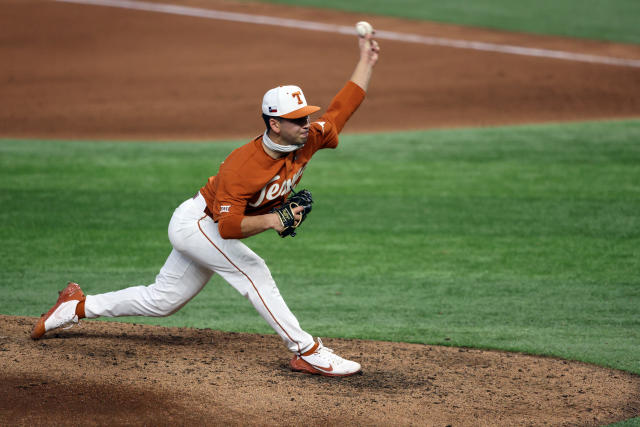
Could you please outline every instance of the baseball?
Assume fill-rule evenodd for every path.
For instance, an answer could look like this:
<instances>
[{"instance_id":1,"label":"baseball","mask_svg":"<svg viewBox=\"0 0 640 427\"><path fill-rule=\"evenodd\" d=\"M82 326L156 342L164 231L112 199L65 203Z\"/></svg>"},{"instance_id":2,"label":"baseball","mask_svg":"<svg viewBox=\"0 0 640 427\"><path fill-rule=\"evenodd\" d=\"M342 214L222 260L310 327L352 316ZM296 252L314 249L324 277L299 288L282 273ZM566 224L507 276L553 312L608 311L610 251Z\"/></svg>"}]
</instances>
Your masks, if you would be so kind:
<instances>
[{"instance_id":1,"label":"baseball","mask_svg":"<svg viewBox=\"0 0 640 427\"><path fill-rule=\"evenodd\" d=\"M364 37L368 34L374 33L373 32L373 28L371 24L365 21L361 21L356 24L356 29L357 33L360 37Z\"/></svg>"}]
</instances>

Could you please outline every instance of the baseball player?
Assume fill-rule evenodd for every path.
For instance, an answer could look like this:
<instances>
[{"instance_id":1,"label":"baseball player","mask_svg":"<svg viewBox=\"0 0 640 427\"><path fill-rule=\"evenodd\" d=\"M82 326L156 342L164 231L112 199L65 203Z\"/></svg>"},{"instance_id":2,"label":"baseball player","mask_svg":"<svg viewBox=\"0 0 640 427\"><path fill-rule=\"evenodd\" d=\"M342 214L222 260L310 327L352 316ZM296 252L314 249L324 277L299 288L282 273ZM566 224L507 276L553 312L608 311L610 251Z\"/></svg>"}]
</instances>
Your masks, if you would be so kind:
<instances>
[{"instance_id":1,"label":"baseball player","mask_svg":"<svg viewBox=\"0 0 640 427\"><path fill-rule=\"evenodd\" d=\"M335 97L324 114L316 121L310 122L309 115L318 111L320 107L308 105L302 90L294 85L281 86L268 90L262 99L262 115L267 128L263 134L232 152L221 164L218 172L191 198L185 201L174 211L168 227L168 235L173 248L154 283L148 286L136 286L109 293L85 296L78 284L71 282L60 294L56 304L38 320L31 334L33 340L42 337L46 332L75 324L82 318L133 316L168 316L176 312L201 291L215 272L250 301L257 311L280 336L290 351L295 353L289 364L294 371L329 376L349 376L362 370L359 363L342 358L302 329L297 319L285 303L264 261L243 243L242 239L273 229L282 235L295 235L295 231L311 208L310 194L291 203L293 191L312 155L319 149L337 147L339 133L363 100L379 53L379 46L371 34L359 37L360 57L351 78Z\"/></svg>"}]
</instances>

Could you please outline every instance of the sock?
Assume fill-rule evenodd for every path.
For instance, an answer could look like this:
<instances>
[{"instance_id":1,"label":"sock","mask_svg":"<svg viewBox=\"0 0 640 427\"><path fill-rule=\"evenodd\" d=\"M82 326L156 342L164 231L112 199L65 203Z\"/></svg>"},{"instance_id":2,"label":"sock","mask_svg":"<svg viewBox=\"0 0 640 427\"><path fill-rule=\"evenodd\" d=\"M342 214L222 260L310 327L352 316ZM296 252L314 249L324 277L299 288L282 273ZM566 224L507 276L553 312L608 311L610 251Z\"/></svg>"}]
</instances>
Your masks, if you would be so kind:
<instances>
[{"instance_id":1,"label":"sock","mask_svg":"<svg viewBox=\"0 0 640 427\"><path fill-rule=\"evenodd\" d=\"M85 300L81 300L76 307L76 314L78 317L78 319L82 319L85 318L85 308L84 310L85 304Z\"/></svg>"},{"instance_id":2,"label":"sock","mask_svg":"<svg viewBox=\"0 0 640 427\"><path fill-rule=\"evenodd\" d=\"M320 345L316 342L315 342L311 349L306 352L301 354L303 356L309 356L315 352L319 346Z\"/></svg>"}]
</instances>

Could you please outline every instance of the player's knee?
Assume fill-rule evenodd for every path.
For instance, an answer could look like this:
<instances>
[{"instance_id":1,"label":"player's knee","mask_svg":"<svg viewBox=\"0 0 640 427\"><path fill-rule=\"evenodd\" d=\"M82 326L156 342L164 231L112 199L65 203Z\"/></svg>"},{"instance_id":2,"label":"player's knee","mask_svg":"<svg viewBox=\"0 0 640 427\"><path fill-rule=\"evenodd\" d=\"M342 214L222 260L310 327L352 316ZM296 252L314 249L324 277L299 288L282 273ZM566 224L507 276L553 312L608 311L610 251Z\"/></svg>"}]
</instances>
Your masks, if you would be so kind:
<instances>
[{"instance_id":1,"label":"player's knee","mask_svg":"<svg viewBox=\"0 0 640 427\"><path fill-rule=\"evenodd\" d=\"M172 315L185 305L188 300L186 296L171 292L164 292L159 290L152 285L149 288L149 299L148 303L155 317L166 317Z\"/></svg>"},{"instance_id":2,"label":"player's knee","mask_svg":"<svg viewBox=\"0 0 640 427\"><path fill-rule=\"evenodd\" d=\"M270 284L273 280L271 273L268 267L262 258L256 258L248 267L251 277L255 279L255 281L264 284Z\"/></svg>"},{"instance_id":3,"label":"player's knee","mask_svg":"<svg viewBox=\"0 0 640 427\"><path fill-rule=\"evenodd\" d=\"M252 257L247 259L245 263L245 268L254 274L260 274L269 273L269 270L267 266L265 261L259 256L256 255Z\"/></svg>"},{"instance_id":4,"label":"player's knee","mask_svg":"<svg viewBox=\"0 0 640 427\"><path fill-rule=\"evenodd\" d=\"M156 317L165 317L169 316L173 314L179 310L184 306L184 303L179 302L161 301L156 301L154 305L154 310Z\"/></svg>"}]
</instances>

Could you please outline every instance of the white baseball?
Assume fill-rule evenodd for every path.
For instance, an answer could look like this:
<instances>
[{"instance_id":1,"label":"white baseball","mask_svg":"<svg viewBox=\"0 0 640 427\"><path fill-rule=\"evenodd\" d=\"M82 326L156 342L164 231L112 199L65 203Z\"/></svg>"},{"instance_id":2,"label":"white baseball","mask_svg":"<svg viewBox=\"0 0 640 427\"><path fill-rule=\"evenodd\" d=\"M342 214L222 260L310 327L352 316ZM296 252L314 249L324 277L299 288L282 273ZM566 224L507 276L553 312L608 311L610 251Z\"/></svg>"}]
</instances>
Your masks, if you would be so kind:
<instances>
[{"instance_id":1,"label":"white baseball","mask_svg":"<svg viewBox=\"0 0 640 427\"><path fill-rule=\"evenodd\" d=\"M357 33L360 37L364 37L368 34L370 34L373 32L373 28L371 24L365 21L361 21L356 24L356 29Z\"/></svg>"}]
</instances>

